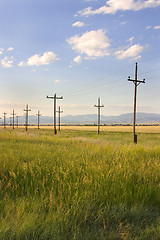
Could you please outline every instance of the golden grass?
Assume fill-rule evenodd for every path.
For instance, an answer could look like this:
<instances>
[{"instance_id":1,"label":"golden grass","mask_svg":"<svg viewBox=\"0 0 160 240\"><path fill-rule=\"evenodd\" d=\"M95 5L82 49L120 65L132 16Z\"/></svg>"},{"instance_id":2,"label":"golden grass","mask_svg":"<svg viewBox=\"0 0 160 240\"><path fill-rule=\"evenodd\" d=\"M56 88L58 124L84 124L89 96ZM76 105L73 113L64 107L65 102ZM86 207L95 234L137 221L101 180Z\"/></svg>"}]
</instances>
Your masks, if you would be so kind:
<instances>
[{"instance_id":1,"label":"golden grass","mask_svg":"<svg viewBox=\"0 0 160 240\"><path fill-rule=\"evenodd\" d=\"M131 132L133 131L133 127L131 126L101 126L100 131L115 132ZM160 133L160 126L136 126L136 132L149 133ZM97 126L62 126L61 129L63 130L67 130L71 129L69 130L86 131L84 130L89 131L97 131Z\"/></svg>"},{"instance_id":2,"label":"golden grass","mask_svg":"<svg viewBox=\"0 0 160 240\"><path fill-rule=\"evenodd\" d=\"M101 126L100 129L100 131L111 132L131 132L133 131L133 127L131 126ZM97 130L97 126L61 126L61 130L65 130L80 131L91 131L96 132ZM160 126L136 126L136 132L139 133L160 133ZM53 129L53 126L40 126L40 129ZM29 129L35 129L38 127L36 126L29 126L28 130ZM23 126L19 126L19 128L26 128ZM8 126L5 128L10 129L8 128L13 129ZM3 128L3 126L0 126L0 128ZM58 131L58 127L57 125L57 129ZM17 129L17 127L14 128Z\"/></svg>"}]
</instances>

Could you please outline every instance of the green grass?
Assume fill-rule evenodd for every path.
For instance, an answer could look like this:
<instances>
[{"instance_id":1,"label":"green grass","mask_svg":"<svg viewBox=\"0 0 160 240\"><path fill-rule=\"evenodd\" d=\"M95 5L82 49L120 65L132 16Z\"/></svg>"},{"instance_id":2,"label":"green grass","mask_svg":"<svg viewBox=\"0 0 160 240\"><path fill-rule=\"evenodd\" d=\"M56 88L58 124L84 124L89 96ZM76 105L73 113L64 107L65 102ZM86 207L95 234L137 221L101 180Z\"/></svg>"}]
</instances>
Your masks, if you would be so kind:
<instances>
[{"instance_id":1,"label":"green grass","mask_svg":"<svg viewBox=\"0 0 160 240\"><path fill-rule=\"evenodd\" d=\"M52 130L35 130L31 129L26 133L23 129L8 130L0 129L0 239L41 239L70 240L74 239L79 240L100 240L104 239L123 240L160 240L160 134L149 134L142 133L138 134L138 145L132 145L132 133L108 132L103 132L98 136L95 132L70 131L65 130L54 136Z\"/></svg>"}]
</instances>

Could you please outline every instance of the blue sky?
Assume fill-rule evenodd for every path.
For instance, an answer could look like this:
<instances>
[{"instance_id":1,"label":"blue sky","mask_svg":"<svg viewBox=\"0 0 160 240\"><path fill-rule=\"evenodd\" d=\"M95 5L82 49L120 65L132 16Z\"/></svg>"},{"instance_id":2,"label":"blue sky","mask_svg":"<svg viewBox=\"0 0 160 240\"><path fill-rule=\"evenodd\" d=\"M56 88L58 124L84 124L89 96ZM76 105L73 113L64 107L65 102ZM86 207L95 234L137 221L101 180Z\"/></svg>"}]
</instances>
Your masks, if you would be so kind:
<instances>
[{"instance_id":1,"label":"blue sky","mask_svg":"<svg viewBox=\"0 0 160 240\"><path fill-rule=\"evenodd\" d=\"M137 107L137 111L141 112L160 113L159 103L160 77L160 0L139 1L131 0L81 0L77 1L73 0L0 0L0 96L0 109L1 115L5 111L8 117L14 108L17 115L24 115L23 109L27 103L32 110L30 114L35 115L39 109L43 115L52 115L52 100L46 98L47 94L51 96L56 93L59 96L63 96L64 100L58 100L57 104L64 111L63 115L92 114L98 112L94 106L97 102L97 98L101 97L101 103L106 106L102 109L102 115L117 115L133 111L133 100L134 86L131 82L127 82L128 75L134 78L135 67L135 63L138 62L138 79L146 78L146 83L139 85L138 90Z\"/></svg>"}]
</instances>

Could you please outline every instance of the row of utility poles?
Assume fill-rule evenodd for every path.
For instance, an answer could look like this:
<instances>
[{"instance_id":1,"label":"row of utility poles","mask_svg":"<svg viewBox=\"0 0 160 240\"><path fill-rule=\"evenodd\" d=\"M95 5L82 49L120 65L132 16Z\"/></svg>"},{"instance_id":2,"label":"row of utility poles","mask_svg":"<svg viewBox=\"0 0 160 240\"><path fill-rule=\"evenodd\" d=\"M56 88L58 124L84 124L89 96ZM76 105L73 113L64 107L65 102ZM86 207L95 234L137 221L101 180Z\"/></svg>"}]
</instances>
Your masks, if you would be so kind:
<instances>
[{"instance_id":1,"label":"row of utility poles","mask_svg":"<svg viewBox=\"0 0 160 240\"><path fill-rule=\"evenodd\" d=\"M13 113L10 114L14 117L10 117L10 126L13 126L13 130L15 128L15 124L16 125L18 129L18 118L21 117L17 115L17 117L16 114L13 109ZM28 127L29 123L28 125L29 111L30 113L31 109L30 110L27 103L26 107L27 108L23 110L26 112L25 117L25 128L27 132L28 129ZM36 115L38 118L38 123L37 125L39 130L40 128L40 118L41 114L39 110L38 109L38 113ZM59 118L58 123L59 121L58 129L60 132L60 114L64 112L60 110L60 106L59 105L59 110L55 112L59 113ZM6 127L6 117L7 113L5 112L3 113L4 117L4 121L3 125L5 129ZM15 117L16 115L17 120L16 124L15 122ZM54 129L56 125L56 124L55 122L54 125ZM55 131L56 133L58 132L56 131ZM1 117L0 119L2 119Z\"/></svg>"},{"instance_id":2,"label":"row of utility poles","mask_svg":"<svg viewBox=\"0 0 160 240\"><path fill-rule=\"evenodd\" d=\"M137 141L137 137L135 129L136 123L136 108L137 92L137 88L141 83L145 83L145 79L141 80L139 80L137 79L137 75L138 65L136 61L135 72L135 79L131 79L129 75L128 80L129 81L133 82L135 86L134 89L134 104L133 119L133 141L136 145ZM103 106L104 108L104 105L100 105L100 98L98 98L98 105L95 105L93 106L98 108L98 135L100 132L100 110Z\"/></svg>"},{"instance_id":3,"label":"row of utility poles","mask_svg":"<svg viewBox=\"0 0 160 240\"><path fill-rule=\"evenodd\" d=\"M141 80L138 80L137 77L137 71L138 67L136 62L135 71L135 79L131 79L129 75L128 80L129 81L133 82L135 86L134 89L134 106L133 123L133 142L136 143L137 143L137 137L135 129L136 123L136 107L137 91L137 87L138 87L140 83L145 83L145 79ZM58 111L56 111L56 100L64 99L63 98L62 96L58 98L56 94L55 93L54 96L47 96L48 99L52 99L53 101L53 108L54 112L53 116L54 120L54 132L55 136L57 134L56 125L56 112L59 113L59 132L60 130L60 115L63 111L60 110L60 106ZM98 108L98 135L100 132L100 109L105 106L103 105L101 105L100 102L100 98L98 98L98 104L93 106ZM26 132L28 128L28 112L32 110L28 108L28 103L25 110L24 108L24 110L26 113L26 120L25 122ZM6 112L3 113L4 117L4 129L6 125ZM38 130L39 128L39 119L41 115L39 110L37 115L38 117ZM14 118L16 114L15 115L14 109L12 114L11 114L13 117L13 130L14 128ZM18 126L18 115L17 117L17 128Z\"/></svg>"}]
</instances>

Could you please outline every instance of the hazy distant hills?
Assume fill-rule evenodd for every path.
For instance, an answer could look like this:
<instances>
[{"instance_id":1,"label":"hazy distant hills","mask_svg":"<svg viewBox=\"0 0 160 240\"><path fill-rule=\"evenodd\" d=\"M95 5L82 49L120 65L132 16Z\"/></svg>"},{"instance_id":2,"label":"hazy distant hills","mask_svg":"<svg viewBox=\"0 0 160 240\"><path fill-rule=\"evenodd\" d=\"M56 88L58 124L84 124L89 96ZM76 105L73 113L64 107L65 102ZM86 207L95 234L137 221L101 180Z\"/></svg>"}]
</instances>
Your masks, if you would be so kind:
<instances>
[{"instance_id":1,"label":"hazy distant hills","mask_svg":"<svg viewBox=\"0 0 160 240\"><path fill-rule=\"evenodd\" d=\"M133 114L131 113L127 113L129 114L124 114L117 116L107 116L101 115L101 123L104 124L114 124L123 123L128 124L133 122ZM61 122L66 123L97 123L97 115L95 114L89 114L91 115L86 115L68 116L62 117ZM160 114L141 113L137 113L137 123L160 123Z\"/></svg>"},{"instance_id":2,"label":"hazy distant hills","mask_svg":"<svg viewBox=\"0 0 160 240\"><path fill-rule=\"evenodd\" d=\"M72 124L92 124L97 123L97 114L90 114L86 115L78 115L74 116L68 115L63 117L62 115L61 119L61 123L67 124L71 123ZM127 113L129 114L124 114L117 116L107 116L101 115L101 123L104 124L118 124L122 123L127 124L132 124L133 120L133 113ZM160 114L144 113L137 113L137 118L136 123L148 123L146 124L152 123L150 124L156 123L160 123ZM41 116L40 119L40 124L52 124L53 122L53 117L45 116ZM30 117L29 115L29 124L37 124L37 116L35 116L31 115ZM19 118L19 123L24 123L25 121L25 116L23 116ZM9 124L9 119L7 119L7 123ZM16 118L15 121L16 123ZM57 121L58 123L58 118Z\"/></svg>"}]
</instances>

